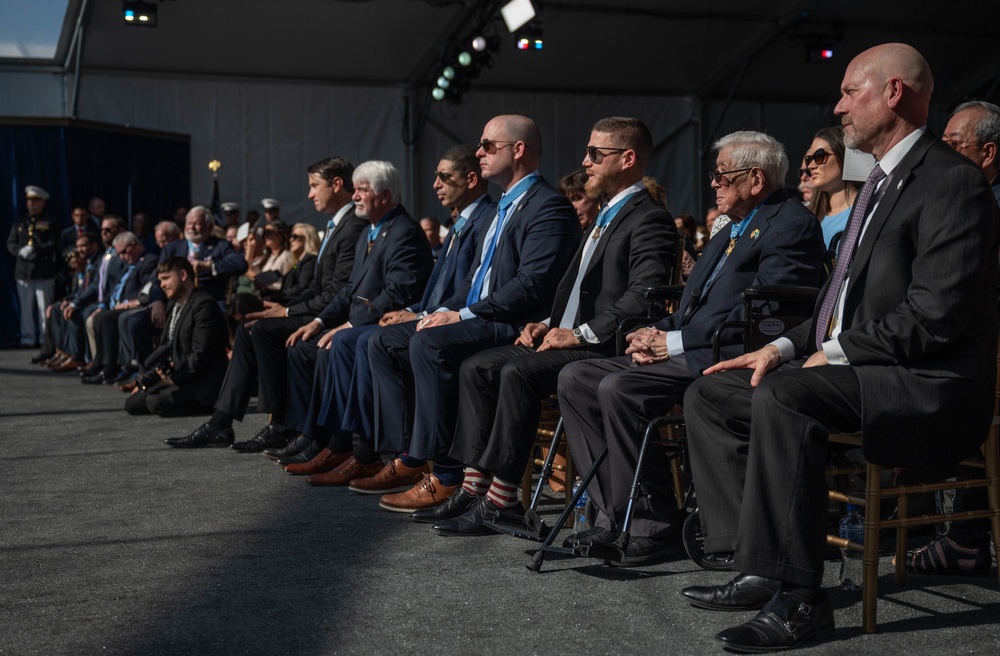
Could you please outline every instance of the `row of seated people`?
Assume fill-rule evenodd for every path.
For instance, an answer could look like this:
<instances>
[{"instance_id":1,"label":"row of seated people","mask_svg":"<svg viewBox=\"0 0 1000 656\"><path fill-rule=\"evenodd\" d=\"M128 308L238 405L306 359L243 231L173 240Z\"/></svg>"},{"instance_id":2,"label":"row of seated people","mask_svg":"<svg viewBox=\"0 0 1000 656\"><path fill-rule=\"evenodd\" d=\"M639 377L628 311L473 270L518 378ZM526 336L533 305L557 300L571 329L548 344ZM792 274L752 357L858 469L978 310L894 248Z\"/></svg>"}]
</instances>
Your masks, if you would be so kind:
<instances>
[{"instance_id":1,"label":"row of seated people","mask_svg":"<svg viewBox=\"0 0 1000 656\"><path fill-rule=\"evenodd\" d=\"M537 175L542 138L530 118L505 114L487 122L477 147L456 147L443 155L433 184L443 204L459 207L459 217L435 265L420 227L401 204L399 175L389 162L330 159L309 168L310 198L332 217L323 247L330 250L339 233L350 255L333 263L349 273L339 287L320 285L314 296L297 304L269 301L241 325L211 419L187 435L166 440L174 448L229 447L240 453L264 452L291 474L309 474L308 483L376 495L383 510L406 513L444 536L488 534L487 521L520 524L524 516L516 492L534 440L542 399L557 393L574 459L585 469L606 443L610 454L589 488L598 513L593 529L567 537L569 544L608 543L618 538L643 425L684 399L709 561L741 573L727 585L685 589L681 595L694 606L724 610L765 609L753 620L716 636L730 648L760 650L793 647L833 629L833 608L821 588L824 539L816 524L826 502L817 495L828 432L860 429L877 436L868 455L876 462L915 462L937 449L945 458L960 457L985 433L984 408L991 410L996 336L997 208L981 171L924 132L932 81L925 60L910 47L892 43L864 53L848 67L841 104L846 144L873 153L880 163L859 193L836 267L812 322L796 328L785 341L742 357L738 337L722 343L723 362L712 365L712 334L720 322L741 316L740 292L756 284L821 285L827 248L816 216L781 188L789 161L782 144L764 133L739 131L718 139L711 183L730 238L710 240L691 272L677 311L663 321L629 334L626 355L613 357L615 325L643 311L642 289L669 282L678 236L670 214L651 200L641 180L654 143L646 126L636 119L613 117L595 123L583 159L588 194L604 199L592 232L582 239L573 205ZM681 524L665 464L653 456L622 564L643 565L668 558ZM892 448L923 425L943 426L960 426L962 438L936 447L921 436L912 452ZM234 422L244 419L252 395L271 421L250 439L235 441ZM485 194L487 179L504 191L496 205ZM941 215L964 217L961 224L942 226ZM921 408L905 402L899 391L921 399ZM940 367L961 369L955 376L940 374ZM896 95L870 91L877 82ZM870 237L857 246L866 221Z\"/></svg>"}]
</instances>

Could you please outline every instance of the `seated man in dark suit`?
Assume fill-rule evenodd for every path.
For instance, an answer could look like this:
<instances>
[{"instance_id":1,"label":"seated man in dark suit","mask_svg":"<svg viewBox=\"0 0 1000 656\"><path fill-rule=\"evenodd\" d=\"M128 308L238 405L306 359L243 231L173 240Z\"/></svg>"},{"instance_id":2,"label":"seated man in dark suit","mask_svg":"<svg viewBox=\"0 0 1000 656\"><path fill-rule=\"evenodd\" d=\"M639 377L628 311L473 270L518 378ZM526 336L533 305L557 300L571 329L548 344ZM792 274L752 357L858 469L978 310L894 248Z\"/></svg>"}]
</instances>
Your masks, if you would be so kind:
<instances>
[{"instance_id":1,"label":"seated man in dark suit","mask_svg":"<svg viewBox=\"0 0 1000 656\"><path fill-rule=\"evenodd\" d=\"M927 61L912 47L894 42L863 51L847 67L835 113L842 118L846 146L873 154L877 162L857 198L842 241L837 265L817 301L812 318L761 350L712 366L685 393L685 412L689 446L707 553L735 551L734 571L742 572L726 585L689 587L680 594L694 606L716 610L762 609L751 621L718 633L716 640L730 650L760 652L791 648L834 633L834 609L822 587L826 547L828 492L824 475L828 437L833 432L861 432L867 461L895 467L945 466L960 461L978 449L990 427L995 396L997 331L997 254L1000 243L1000 213L981 170L924 130L934 83Z\"/></svg>"},{"instance_id":2,"label":"seated man in dark suit","mask_svg":"<svg viewBox=\"0 0 1000 656\"><path fill-rule=\"evenodd\" d=\"M284 413L287 383L287 366L286 341L289 336L325 308L347 282L353 266L355 243L368 222L355 215L352 200L354 166L345 158L333 156L312 164L307 171L308 196L318 211L330 216L319 252L316 273L308 288L297 297L283 302L264 301L265 311L251 313L237 331L227 375L215 405L216 410L209 422L214 432L231 430L233 419L242 419L246 412L251 394L257 392L259 411ZM288 442L290 433L270 424L253 437L245 451L256 451ZM208 432L200 439L209 439Z\"/></svg>"},{"instance_id":3,"label":"seated man in dark suit","mask_svg":"<svg viewBox=\"0 0 1000 656\"><path fill-rule=\"evenodd\" d=\"M611 545L617 538L624 517L645 425L654 417L668 414L687 388L712 361L712 335L722 321L744 318L740 293L753 284L791 284L817 286L822 281L824 247L817 218L782 189L789 163L783 145L772 137L758 132L735 132L716 141L716 169L709 175L719 208L733 219L728 239L711 240L687 282L678 310L661 322L629 334L627 356L570 364L559 375L559 403L572 456L582 472L588 470L606 443L609 454L587 490L598 511L593 529L567 537L568 546L585 542ZM643 565L661 560L668 552L670 538L679 533L681 523L663 450L650 449L643 469L646 495L637 503L623 565ZM728 333L722 351L725 355L740 352L742 336Z\"/></svg>"},{"instance_id":4,"label":"seated man in dark suit","mask_svg":"<svg viewBox=\"0 0 1000 656\"><path fill-rule=\"evenodd\" d=\"M71 218L72 224L62 230L60 237L60 249L64 251L71 246L75 244L76 240L84 234L90 233L99 238L100 236L100 227L91 217L86 207L79 205L74 207L71 213Z\"/></svg>"},{"instance_id":5,"label":"seated man in dark suit","mask_svg":"<svg viewBox=\"0 0 1000 656\"><path fill-rule=\"evenodd\" d=\"M526 325L515 343L479 353L465 360L460 368L459 411L455 437L449 456L466 465L464 483L446 504L414 513L413 520L435 522L433 529L442 535L478 535L492 532L483 523L484 516L497 513L500 519L521 523L524 512L516 491L532 450L541 413L541 401L555 393L559 370L573 361L614 355L616 327L624 318L645 313L644 288L669 284L678 235L672 217L652 200L643 182L644 170L654 146L647 126L635 118L612 117L600 120L593 126L583 162L586 173L585 193L603 206L561 279L548 320Z\"/></svg>"},{"instance_id":6,"label":"seated man in dark suit","mask_svg":"<svg viewBox=\"0 0 1000 656\"><path fill-rule=\"evenodd\" d=\"M549 310L560 278L581 240L579 225L570 202L545 182L537 172L541 151L541 136L535 123L522 115L497 116L485 125L477 153L484 177L504 189L495 219L482 230L475 266L455 294L422 320L389 327L375 334L368 344L376 391L376 449L399 454L405 467L426 469L427 460L434 460L436 469L407 491L381 497L380 508L406 513L444 503L462 481L462 464L447 457L458 413L458 368L464 359L482 350L512 343L526 323L544 318ZM365 463L354 457L341 465L342 484L373 474L379 457L373 453ZM412 386L413 404L408 403L407 385Z\"/></svg>"},{"instance_id":7,"label":"seated man in dark suit","mask_svg":"<svg viewBox=\"0 0 1000 656\"><path fill-rule=\"evenodd\" d=\"M116 284L110 296L107 309L99 313L95 318L95 330L98 346L93 362L99 368L94 374L83 378L82 382L86 384L111 384L120 371L119 340L121 326L119 322L127 311L141 307L140 295L152 284L158 262L157 256L147 252L139 239L133 233L126 231L115 236L113 244L118 256L125 263L126 268Z\"/></svg>"},{"instance_id":8,"label":"seated man in dark suit","mask_svg":"<svg viewBox=\"0 0 1000 656\"><path fill-rule=\"evenodd\" d=\"M307 416L318 412L323 400L319 393L324 389L328 368L342 366L348 378L353 370L353 355L359 340L377 325L384 312L399 309L412 303L425 286L434 263L427 240L416 237L414 229L422 234L419 224L406 211L401 202L402 183L396 168L390 162L370 161L359 166L354 172L355 212L370 222L368 229L361 234L356 245L354 270L348 284L314 321L302 327L288 339L288 403L290 424L286 428L311 432L317 422ZM265 450L265 454L278 459L279 464L307 463L324 449L320 444L303 435L286 449ZM331 354L345 361L331 363Z\"/></svg>"},{"instance_id":9,"label":"seated man in dark suit","mask_svg":"<svg viewBox=\"0 0 1000 656\"><path fill-rule=\"evenodd\" d=\"M66 297L49 306L46 310L46 348L52 351L53 355L42 363L51 370L59 372L68 371L75 371L84 364L84 349L82 336L79 331L75 331L73 341L69 340L68 322L63 316L63 311L71 301L90 285L92 280L96 280L96 273L100 260L99 237L94 233L84 231L70 251L64 255L67 259L71 274L71 286Z\"/></svg>"},{"instance_id":10,"label":"seated man in dark suit","mask_svg":"<svg viewBox=\"0 0 1000 656\"><path fill-rule=\"evenodd\" d=\"M126 401L125 410L131 415L153 414L164 416L178 416L211 412L210 400L215 398L222 383L227 365L225 324L221 311L211 295L195 287L195 274L191 263L186 258L172 257L157 266L157 275L161 288L169 302L168 315L161 342L170 352L165 360L155 364L158 381L143 379L144 386L137 387Z\"/></svg>"},{"instance_id":11,"label":"seated man in dark suit","mask_svg":"<svg viewBox=\"0 0 1000 656\"><path fill-rule=\"evenodd\" d=\"M218 302L224 303L229 277L244 273L247 269L247 262L242 255L233 251L231 244L212 235L214 222L208 208L197 205L188 212L185 222L184 240L175 241L163 248L160 255L162 262L172 257L185 257L191 263L196 275L198 288L208 293ZM163 298L157 281L150 293L150 301L153 303Z\"/></svg>"},{"instance_id":12,"label":"seated man in dark suit","mask_svg":"<svg viewBox=\"0 0 1000 656\"><path fill-rule=\"evenodd\" d=\"M377 325L360 326L339 332L333 339L330 357L318 359L311 394L289 399L288 425L324 447L312 460L303 463L304 455L289 456L286 472L321 474L341 465L352 454L353 434L360 436L358 449L370 449L374 434L374 387L368 355L368 343L371 336L379 327L413 320L436 308L462 284L471 266L477 246L480 226L495 214L496 206L485 194L487 182L482 179L475 146L454 146L445 153L435 173L434 188L444 207L459 211L458 220L443 242L442 251L432 271L420 302L403 309L385 313ZM323 485L323 477L315 477L309 481L315 485Z\"/></svg>"}]
</instances>

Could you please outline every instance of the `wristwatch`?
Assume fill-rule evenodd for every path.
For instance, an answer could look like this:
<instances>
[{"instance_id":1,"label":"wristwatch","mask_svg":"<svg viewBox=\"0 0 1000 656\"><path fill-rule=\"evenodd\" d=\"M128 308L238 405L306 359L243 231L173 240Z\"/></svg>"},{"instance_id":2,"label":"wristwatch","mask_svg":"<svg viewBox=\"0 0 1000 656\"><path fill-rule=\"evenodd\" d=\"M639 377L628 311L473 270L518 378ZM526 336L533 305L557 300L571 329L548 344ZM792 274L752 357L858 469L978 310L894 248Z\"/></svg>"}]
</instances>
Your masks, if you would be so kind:
<instances>
[{"instance_id":1,"label":"wristwatch","mask_svg":"<svg viewBox=\"0 0 1000 656\"><path fill-rule=\"evenodd\" d=\"M573 334L581 344L586 344L587 342L580 328L573 329Z\"/></svg>"}]
</instances>

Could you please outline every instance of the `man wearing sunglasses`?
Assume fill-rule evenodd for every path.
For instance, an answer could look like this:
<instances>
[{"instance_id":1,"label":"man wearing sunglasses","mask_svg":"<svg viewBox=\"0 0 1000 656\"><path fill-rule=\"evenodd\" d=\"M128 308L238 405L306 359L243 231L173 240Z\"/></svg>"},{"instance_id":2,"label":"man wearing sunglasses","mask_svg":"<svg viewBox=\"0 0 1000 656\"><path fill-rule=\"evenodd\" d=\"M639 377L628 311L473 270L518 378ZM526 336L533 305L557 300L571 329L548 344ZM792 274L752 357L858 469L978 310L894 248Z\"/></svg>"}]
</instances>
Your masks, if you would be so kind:
<instances>
[{"instance_id":1,"label":"man wearing sunglasses","mask_svg":"<svg viewBox=\"0 0 1000 656\"><path fill-rule=\"evenodd\" d=\"M458 369L464 359L485 349L513 343L524 326L547 316L559 281L580 242L579 222L570 202L541 178L538 169L541 153L541 136L533 120L516 114L492 118L484 128L477 151L483 176L503 189L496 216L481 231L477 255L462 286L421 320L377 331L368 344L376 391L376 449L407 454L406 466L423 468L428 460L435 461L435 470L407 491L383 496L379 506L390 511L409 512L446 502L462 481L462 463L448 457L458 412ZM406 389L412 384L414 404L408 404Z\"/></svg>"}]
</instances>

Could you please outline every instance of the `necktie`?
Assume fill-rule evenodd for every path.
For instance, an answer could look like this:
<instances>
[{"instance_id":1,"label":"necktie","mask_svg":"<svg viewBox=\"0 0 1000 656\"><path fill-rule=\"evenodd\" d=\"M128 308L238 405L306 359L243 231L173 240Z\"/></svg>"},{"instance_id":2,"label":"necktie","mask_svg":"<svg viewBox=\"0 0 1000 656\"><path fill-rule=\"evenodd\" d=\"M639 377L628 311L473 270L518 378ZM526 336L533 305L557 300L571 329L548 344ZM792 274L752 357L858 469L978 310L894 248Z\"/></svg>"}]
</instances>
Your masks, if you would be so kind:
<instances>
[{"instance_id":1,"label":"necktie","mask_svg":"<svg viewBox=\"0 0 1000 656\"><path fill-rule=\"evenodd\" d=\"M497 243L507 214L510 208L510 203L505 205L502 198L498 211L497 226L493 235L482 263L476 273L469 293L467 297L467 306L479 301L481 295L483 284L486 274L490 267Z\"/></svg>"},{"instance_id":2,"label":"necktie","mask_svg":"<svg viewBox=\"0 0 1000 656\"><path fill-rule=\"evenodd\" d=\"M82 236L83 236L83 231L84 233L83 227L79 226L76 227L77 236L78 238Z\"/></svg>"},{"instance_id":3,"label":"necktie","mask_svg":"<svg viewBox=\"0 0 1000 656\"><path fill-rule=\"evenodd\" d=\"M335 227L334 221L331 217L327 224L326 231L317 257L317 261L321 261L326 247L330 240Z\"/></svg>"},{"instance_id":4,"label":"necktie","mask_svg":"<svg viewBox=\"0 0 1000 656\"><path fill-rule=\"evenodd\" d=\"M750 214L738 223L733 223L730 232L730 241L727 247L705 285L704 288L706 290L710 287L721 271L725 262L734 249L737 242L757 210L756 207Z\"/></svg>"},{"instance_id":5,"label":"necktie","mask_svg":"<svg viewBox=\"0 0 1000 656\"><path fill-rule=\"evenodd\" d=\"M460 230L464 227L466 219L462 216L456 223L452 230L449 244L447 249L441 257L441 262L440 269L433 288L427 299L427 303L423 305L422 309L429 312L437 308L444 299L444 293L448 283L448 278L454 275L453 272L445 271L448 267L447 262L454 245L460 241Z\"/></svg>"},{"instance_id":6,"label":"necktie","mask_svg":"<svg viewBox=\"0 0 1000 656\"><path fill-rule=\"evenodd\" d=\"M102 259L99 269L98 284L98 302L103 305L104 302L104 293L107 269L110 261L114 255L114 248L108 248Z\"/></svg>"},{"instance_id":7,"label":"necktie","mask_svg":"<svg viewBox=\"0 0 1000 656\"><path fill-rule=\"evenodd\" d=\"M168 343L173 344L176 326L182 306L178 304L174 306L172 311L168 329Z\"/></svg>"},{"instance_id":8,"label":"necktie","mask_svg":"<svg viewBox=\"0 0 1000 656\"><path fill-rule=\"evenodd\" d=\"M109 306L112 310L116 304L121 300L121 295L124 287L129 277L132 273L136 265L130 265L116 286L110 300Z\"/></svg>"},{"instance_id":9,"label":"necktie","mask_svg":"<svg viewBox=\"0 0 1000 656\"><path fill-rule=\"evenodd\" d=\"M832 328L831 322L848 268L855 252L862 226L867 216L870 203L878 184L886 175L877 163L862 188L856 201L847 227L841 240L838 260L823 299L817 319L816 340L815 344L817 349L822 349L822 344Z\"/></svg>"}]
</instances>

